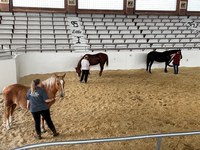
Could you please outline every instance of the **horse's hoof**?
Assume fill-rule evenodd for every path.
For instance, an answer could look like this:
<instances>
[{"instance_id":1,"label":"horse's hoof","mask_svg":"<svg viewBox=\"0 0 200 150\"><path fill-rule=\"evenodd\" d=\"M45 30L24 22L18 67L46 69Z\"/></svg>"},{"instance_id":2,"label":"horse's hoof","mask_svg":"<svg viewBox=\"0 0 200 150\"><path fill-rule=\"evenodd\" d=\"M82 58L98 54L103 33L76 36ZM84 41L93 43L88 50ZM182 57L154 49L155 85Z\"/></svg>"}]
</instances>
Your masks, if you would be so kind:
<instances>
[{"instance_id":1,"label":"horse's hoof","mask_svg":"<svg viewBox=\"0 0 200 150\"><path fill-rule=\"evenodd\" d=\"M11 129L11 126L10 125L6 125L6 129L9 130Z\"/></svg>"},{"instance_id":2,"label":"horse's hoof","mask_svg":"<svg viewBox=\"0 0 200 150\"><path fill-rule=\"evenodd\" d=\"M44 130L40 132L45 133L48 132L46 131L48 130Z\"/></svg>"},{"instance_id":3,"label":"horse's hoof","mask_svg":"<svg viewBox=\"0 0 200 150\"><path fill-rule=\"evenodd\" d=\"M45 129L41 129L42 134L43 133L46 133L48 131Z\"/></svg>"},{"instance_id":4,"label":"horse's hoof","mask_svg":"<svg viewBox=\"0 0 200 150\"><path fill-rule=\"evenodd\" d=\"M9 124L10 128L13 124L12 122L9 123L10 125Z\"/></svg>"}]
</instances>

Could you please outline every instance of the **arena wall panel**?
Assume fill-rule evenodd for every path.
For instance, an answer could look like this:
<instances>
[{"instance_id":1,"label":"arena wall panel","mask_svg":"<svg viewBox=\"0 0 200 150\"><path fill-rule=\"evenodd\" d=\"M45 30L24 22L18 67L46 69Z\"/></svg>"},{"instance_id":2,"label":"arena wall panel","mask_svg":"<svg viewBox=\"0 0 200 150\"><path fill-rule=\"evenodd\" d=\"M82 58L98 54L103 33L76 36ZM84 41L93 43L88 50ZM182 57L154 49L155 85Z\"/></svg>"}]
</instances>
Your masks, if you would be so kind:
<instances>
[{"instance_id":1,"label":"arena wall panel","mask_svg":"<svg viewBox=\"0 0 200 150\"><path fill-rule=\"evenodd\" d=\"M0 92L2 91L3 87L9 84L13 83L17 83L17 80L21 77L32 74L42 74L60 72L75 71L74 67L75 68L79 60L87 52L61 52L57 53L46 52L42 53L28 53L19 55L12 59L5 60L1 60L0 63L1 72L0 81ZM107 68L105 65L105 70L119 70L140 69L144 69L145 72L146 64L146 56L149 51L141 51L137 50L132 52L128 51L123 51L117 52L109 51L105 53L109 56L109 65ZM182 52L183 58L181 61L181 67L200 67L200 63L199 59L200 51L198 50L194 50L190 51L184 50ZM154 62L152 69L157 68L164 68L164 63L160 63ZM92 66L90 70L99 70L99 65L97 66ZM92 53L97 53L96 51Z\"/></svg>"}]
</instances>

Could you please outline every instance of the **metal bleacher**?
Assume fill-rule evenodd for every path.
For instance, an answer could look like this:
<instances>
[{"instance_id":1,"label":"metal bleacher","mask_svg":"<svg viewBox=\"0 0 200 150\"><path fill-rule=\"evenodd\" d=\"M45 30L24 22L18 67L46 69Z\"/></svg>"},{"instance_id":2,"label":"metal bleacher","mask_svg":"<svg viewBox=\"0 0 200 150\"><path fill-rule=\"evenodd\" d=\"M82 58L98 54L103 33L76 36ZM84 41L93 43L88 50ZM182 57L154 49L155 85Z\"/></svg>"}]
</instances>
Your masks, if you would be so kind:
<instances>
[{"instance_id":1,"label":"metal bleacher","mask_svg":"<svg viewBox=\"0 0 200 150\"><path fill-rule=\"evenodd\" d=\"M9 12L4 13L0 13L1 18L0 27L0 45L1 45L0 49L3 50L8 50L21 52L36 51L72 51L72 47L71 49L72 44L70 34L67 32L69 31L68 27L68 23L65 18L69 15L64 14L44 13L7 13Z\"/></svg>"},{"instance_id":2,"label":"metal bleacher","mask_svg":"<svg viewBox=\"0 0 200 150\"><path fill-rule=\"evenodd\" d=\"M8 50L21 52L44 51L74 51L72 37L69 27L69 23L66 17L72 17L70 16L78 17L81 23L82 29L86 39L86 44L89 45L89 50L95 51L96 50L127 50L131 51L133 50L172 49L176 48L185 49L200 49L198 34L188 26L181 20L187 19L191 19L198 23L199 17L197 16L162 16L154 15L150 16L144 15L126 15L104 14L81 14L47 13L35 13L17 12L13 13L9 12L0 12L0 51L4 51Z\"/></svg>"},{"instance_id":3,"label":"metal bleacher","mask_svg":"<svg viewBox=\"0 0 200 150\"><path fill-rule=\"evenodd\" d=\"M100 48L110 50L110 49L117 50L122 50L126 49L128 50L143 49L141 50L148 49L171 49L175 48L188 49L200 49L198 34L197 34L182 22L183 19L198 19L198 17L192 16L193 17L183 16L151 16L133 15L129 16L123 15L104 15L106 16L96 14L92 15L93 14L84 15L86 14L80 14L79 17L81 17L87 38L91 49Z\"/></svg>"}]
</instances>

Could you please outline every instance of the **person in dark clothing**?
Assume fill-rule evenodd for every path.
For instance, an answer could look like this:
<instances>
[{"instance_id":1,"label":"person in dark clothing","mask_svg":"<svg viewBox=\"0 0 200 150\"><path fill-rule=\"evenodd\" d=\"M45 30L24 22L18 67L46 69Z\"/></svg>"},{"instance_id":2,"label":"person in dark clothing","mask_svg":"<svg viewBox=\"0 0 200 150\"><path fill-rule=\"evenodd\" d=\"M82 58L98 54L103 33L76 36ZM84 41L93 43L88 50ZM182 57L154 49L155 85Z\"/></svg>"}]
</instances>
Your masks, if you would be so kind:
<instances>
[{"instance_id":1,"label":"person in dark clothing","mask_svg":"<svg viewBox=\"0 0 200 150\"><path fill-rule=\"evenodd\" d=\"M49 108L48 107L47 102L50 102L55 100L55 98L49 99L48 98L48 97L45 90L42 87L42 83L39 78L35 80L33 80L31 84L31 88L27 93L27 107L30 111L31 112L35 122L35 129L36 133L35 138L40 139L42 139L41 134L41 129L40 125L41 121L41 116L42 116L53 133L53 137L54 136L60 135L59 134L56 130L54 125L51 119L50 112Z\"/></svg>"},{"instance_id":2,"label":"person in dark clothing","mask_svg":"<svg viewBox=\"0 0 200 150\"><path fill-rule=\"evenodd\" d=\"M182 58L181 50L176 53L172 55L173 63L174 70L174 74L178 74L179 70L179 68L178 68L180 64L180 61Z\"/></svg>"}]
</instances>

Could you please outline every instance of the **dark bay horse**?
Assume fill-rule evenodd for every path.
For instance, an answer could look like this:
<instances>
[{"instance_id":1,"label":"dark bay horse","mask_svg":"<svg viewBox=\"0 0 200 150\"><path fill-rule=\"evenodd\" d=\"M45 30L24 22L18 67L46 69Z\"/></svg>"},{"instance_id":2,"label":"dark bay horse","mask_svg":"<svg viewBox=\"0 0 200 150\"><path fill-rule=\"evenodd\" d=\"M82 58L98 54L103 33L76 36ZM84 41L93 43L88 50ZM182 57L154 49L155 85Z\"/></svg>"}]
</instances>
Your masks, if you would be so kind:
<instances>
[{"instance_id":1,"label":"dark bay horse","mask_svg":"<svg viewBox=\"0 0 200 150\"><path fill-rule=\"evenodd\" d=\"M5 120L6 124L6 128L9 129L11 128L12 122L13 113L16 107L18 106L24 109L27 109L27 103L26 94L30 87L25 86L20 84L13 84L8 86L3 89L4 107ZM59 91L60 93L60 97L64 97L64 88L65 80L64 82L65 73L63 76L59 76L55 74L51 77L43 81L42 82L44 88L49 98L53 98L55 97L57 92ZM43 118L41 124L42 124L42 128L45 132L44 125L44 121ZM49 109L51 106L51 105L55 103L55 101L51 101L53 102L48 103Z\"/></svg>"},{"instance_id":2,"label":"dark bay horse","mask_svg":"<svg viewBox=\"0 0 200 150\"><path fill-rule=\"evenodd\" d=\"M85 54L79 61L76 68L75 67L76 71L76 72L78 75L79 77L81 74L81 61L84 57L86 55L88 56L88 58L90 65L95 65L100 64L100 69L99 76L101 76L104 68L104 66L105 62L108 67L108 58L107 54L102 53L98 53L93 55L92 54Z\"/></svg>"},{"instance_id":3,"label":"dark bay horse","mask_svg":"<svg viewBox=\"0 0 200 150\"><path fill-rule=\"evenodd\" d=\"M147 54L147 58L146 65L147 65L146 67L146 71L150 71L148 72L151 73L151 67L154 61L161 62L165 62L165 67L164 71L167 72L167 66L172 66L170 65L169 65L172 60L172 56L170 55L177 53L178 51L182 52L181 51L180 49L176 50L170 50L162 52L152 51ZM182 57L182 54L181 55Z\"/></svg>"}]
</instances>

